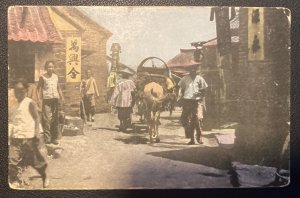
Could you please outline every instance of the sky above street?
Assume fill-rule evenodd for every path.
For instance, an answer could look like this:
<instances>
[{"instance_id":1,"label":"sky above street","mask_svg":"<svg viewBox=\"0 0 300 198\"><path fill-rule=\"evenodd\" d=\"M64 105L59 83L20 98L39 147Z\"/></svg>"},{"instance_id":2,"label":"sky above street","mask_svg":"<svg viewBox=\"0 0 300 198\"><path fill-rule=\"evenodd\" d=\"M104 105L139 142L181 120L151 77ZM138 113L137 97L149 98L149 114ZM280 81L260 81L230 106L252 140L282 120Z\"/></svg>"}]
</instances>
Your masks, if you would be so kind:
<instances>
[{"instance_id":1,"label":"sky above street","mask_svg":"<svg viewBox=\"0 0 300 198\"><path fill-rule=\"evenodd\" d=\"M107 44L107 54L110 55L110 48L112 43L120 43L121 47L120 61L125 64L135 69L143 59L150 56L156 56L162 59L166 62L175 56L183 49L194 48L189 44L192 42L209 40L216 36L215 21L209 21L210 15L210 7L78 7L79 10L103 27L113 33Z\"/></svg>"}]
</instances>

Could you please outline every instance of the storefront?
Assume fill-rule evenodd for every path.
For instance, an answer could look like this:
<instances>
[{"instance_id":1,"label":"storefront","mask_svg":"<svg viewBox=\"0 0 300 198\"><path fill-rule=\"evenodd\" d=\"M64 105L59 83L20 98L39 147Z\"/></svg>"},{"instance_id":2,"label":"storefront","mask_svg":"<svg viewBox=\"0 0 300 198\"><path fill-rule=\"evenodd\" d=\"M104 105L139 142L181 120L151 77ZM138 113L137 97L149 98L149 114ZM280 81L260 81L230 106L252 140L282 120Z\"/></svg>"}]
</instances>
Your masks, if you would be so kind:
<instances>
[{"instance_id":1,"label":"storefront","mask_svg":"<svg viewBox=\"0 0 300 198\"><path fill-rule=\"evenodd\" d=\"M108 38L113 34L100 26L74 7L58 7L36 6L25 7L21 6L14 6L9 8L8 13L8 53L9 83L19 77L26 77L30 83L37 83L41 74L45 73L44 66L46 61L53 60L56 66L55 71L58 76L65 99L64 111L67 115L78 116L79 114L80 95L79 86L82 79L86 77L85 74L88 69L92 70L101 96L96 100L96 111L99 112L107 111L109 108L105 100L106 92L106 80L108 75L106 57L106 46Z\"/></svg>"}]
</instances>

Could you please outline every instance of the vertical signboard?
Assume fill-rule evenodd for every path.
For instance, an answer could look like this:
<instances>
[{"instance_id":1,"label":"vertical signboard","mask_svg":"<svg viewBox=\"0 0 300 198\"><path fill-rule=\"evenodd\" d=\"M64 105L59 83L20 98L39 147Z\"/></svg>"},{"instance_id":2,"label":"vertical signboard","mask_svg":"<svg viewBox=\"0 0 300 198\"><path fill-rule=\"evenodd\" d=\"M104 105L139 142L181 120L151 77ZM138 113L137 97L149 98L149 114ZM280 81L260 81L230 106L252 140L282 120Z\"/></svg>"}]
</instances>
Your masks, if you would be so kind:
<instances>
[{"instance_id":1,"label":"vertical signboard","mask_svg":"<svg viewBox=\"0 0 300 198\"><path fill-rule=\"evenodd\" d=\"M248 60L264 60L264 8L248 8L248 50L249 48L248 55Z\"/></svg>"},{"instance_id":2,"label":"vertical signboard","mask_svg":"<svg viewBox=\"0 0 300 198\"><path fill-rule=\"evenodd\" d=\"M81 82L81 38L79 37L68 37L66 40L66 82Z\"/></svg>"}]
</instances>

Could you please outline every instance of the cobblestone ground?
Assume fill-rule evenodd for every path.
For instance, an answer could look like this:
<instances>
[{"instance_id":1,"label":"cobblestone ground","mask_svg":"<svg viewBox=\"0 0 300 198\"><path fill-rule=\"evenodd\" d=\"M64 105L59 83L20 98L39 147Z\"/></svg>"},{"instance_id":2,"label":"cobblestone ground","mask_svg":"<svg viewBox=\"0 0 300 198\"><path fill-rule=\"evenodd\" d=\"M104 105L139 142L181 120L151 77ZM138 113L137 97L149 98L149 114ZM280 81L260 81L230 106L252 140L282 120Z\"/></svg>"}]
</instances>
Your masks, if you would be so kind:
<instances>
[{"instance_id":1,"label":"cobblestone ground","mask_svg":"<svg viewBox=\"0 0 300 198\"><path fill-rule=\"evenodd\" d=\"M49 176L51 180L51 189L132 189L147 188L151 189L156 188L160 189L171 188L224 188L231 187L228 171L228 163L227 150L220 147L216 141L213 131L204 132L203 145L185 145L189 140L184 138L184 132L179 122L180 111L179 109L169 116L168 112L163 112L161 116L161 124L159 127L161 143L150 144L148 134L142 130L138 131L118 132L116 126L118 122L116 113L97 114L95 123L89 123L85 128L85 134L80 136L63 136L60 145L63 149L61 157L54 159L49 159ZM41 179L33 169L29 168L25 173L28 177L31 184L28 188L41 188L42 183ZM134 115L133 120L135 121L139 118Z\"/></svg>"}]
</instances>

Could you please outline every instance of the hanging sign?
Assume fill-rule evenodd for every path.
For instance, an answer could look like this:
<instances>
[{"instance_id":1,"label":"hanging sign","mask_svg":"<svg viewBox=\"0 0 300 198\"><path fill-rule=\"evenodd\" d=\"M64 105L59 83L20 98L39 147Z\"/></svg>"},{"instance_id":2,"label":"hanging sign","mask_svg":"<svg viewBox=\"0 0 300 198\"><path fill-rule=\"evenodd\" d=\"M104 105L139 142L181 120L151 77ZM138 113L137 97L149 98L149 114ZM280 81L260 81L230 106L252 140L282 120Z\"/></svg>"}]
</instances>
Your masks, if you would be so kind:
<instances>
[{"instance_id":1,"label":"hanging sign","mask_svg":"<svg viewBox=\"0 0 300 198\"><path fill-rule=\"evenodd\" d=\"M68 37L66 40L66 82L81 82L81 38L79 37Z\"/></svg>"},{"instance_id":2,"label":"hanging sign","mask_svg":"<svg viewBox=\"0 0 300 198\"><path fill-rule=\"evenodd\" d=\"M264 8L248 8L248 50L249 48L248 55L248 60L264 60Z\"/></svg>"}]
</instances>

